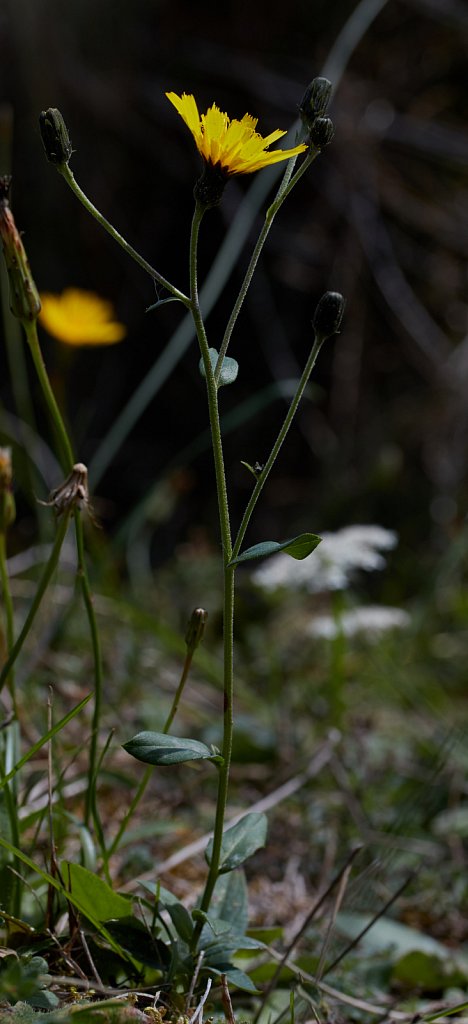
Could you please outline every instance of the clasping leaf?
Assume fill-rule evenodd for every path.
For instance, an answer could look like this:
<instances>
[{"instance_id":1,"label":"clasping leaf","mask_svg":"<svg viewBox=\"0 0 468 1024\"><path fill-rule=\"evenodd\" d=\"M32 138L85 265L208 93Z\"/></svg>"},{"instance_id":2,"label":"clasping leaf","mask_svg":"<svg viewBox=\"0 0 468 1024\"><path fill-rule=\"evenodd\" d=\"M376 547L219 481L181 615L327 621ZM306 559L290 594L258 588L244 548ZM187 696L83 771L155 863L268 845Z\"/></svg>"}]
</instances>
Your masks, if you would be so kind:
<instances>
[{"instance_id":1,"label":"clasping leaf","mask_svg":"<svg viewBox=\"0 0 468 1024\"><path fill-rule=\"evenodd\" d=\"M219 386L227 385L232 383L236 380L238 373L239 365L235 359L225 356L223 360L222 366L219 379ZM210 347L209 351L210 359L213 370L215 372L219 354L216 349ZM203 359L199 361L199 369L202 376L206 377Z\"/></svg>"}]
</instances>

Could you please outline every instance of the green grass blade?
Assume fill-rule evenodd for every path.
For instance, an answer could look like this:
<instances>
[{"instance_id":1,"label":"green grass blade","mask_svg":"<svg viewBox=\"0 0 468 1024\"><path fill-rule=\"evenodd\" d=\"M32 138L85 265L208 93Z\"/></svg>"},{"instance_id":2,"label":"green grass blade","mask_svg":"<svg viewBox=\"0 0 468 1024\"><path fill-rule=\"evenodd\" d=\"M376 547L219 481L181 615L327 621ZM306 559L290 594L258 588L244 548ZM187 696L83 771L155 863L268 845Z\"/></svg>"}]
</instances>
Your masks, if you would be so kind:
<instances>
[{"instance_id":1,"label":"green grass blade","mask_svg":"<svg viewBox=\"0 0 468 1024\"><path fill-rule=\"evenodd\" d=\"M55 735L84 708L91 698L92 694L88 694L84 699L69 712L39 739L17 763L8 774L3 777L0 782L0 788L4 787L31 758Z\"/></svg>"},{"instance_id":2,"label":"green grass blade","mask_svg":"<svg viewBox=\"0 0 468 1024\"><path fill-rule=\"evenodd\" d=\"M80 899L75 896L72 892L67 891L60 881L44 869L35 864L28 855L24 853L17 847L0 837L0 846L9 852L24 864L32 871L40 876L48 885L53 887L58 892L80 913L88 919L97 931L105 940L116 954L135 966L136 964L126 951L121 948L116 942L103 924L90 914L89 907L84 907Z\"/></svg>"}]
</instances>

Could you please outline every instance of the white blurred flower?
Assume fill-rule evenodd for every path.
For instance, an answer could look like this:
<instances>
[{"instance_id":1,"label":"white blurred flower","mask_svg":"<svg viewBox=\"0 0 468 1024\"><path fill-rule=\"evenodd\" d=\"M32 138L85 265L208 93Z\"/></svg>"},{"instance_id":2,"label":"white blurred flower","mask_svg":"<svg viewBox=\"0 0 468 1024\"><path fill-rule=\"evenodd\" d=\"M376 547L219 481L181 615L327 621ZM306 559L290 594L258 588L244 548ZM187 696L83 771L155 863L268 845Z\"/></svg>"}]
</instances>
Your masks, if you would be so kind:
<instances>
[{"instance_id":1,"label":"white blurred flower","mask_svg":"<svg viewBox=\"0 0 468 1024\"><path fill-rule=\"evenodd\" d=\"M326 615L317 615L306 629L309 636L332 639L341 634L347 637L353 636L357 633L365 633L368 640L377 640L382 633L392 629L398 629L407 628L411 621L409 614L401 608L371 605L358 607L344 612L338 616Z\"/></svg>"},{"instance_id":2,"label":"white blurred flower","mask_svg":"<svg viewBox=\"0 0 468 1024\"><path fill-rule=\"evenodd\" d=\"M293 589L305 589L312 593L318 593L347 588L353 570L361 569L371 571L384 568L386 563L381 551L393 548L397 542L397 533L376 525L353 525L332 533L322 533L322 542L312 554L300 562L283 553L271 557L252 574L254 582L265 589L272 590L282 587Z\"/></svg>"}]
</instances>

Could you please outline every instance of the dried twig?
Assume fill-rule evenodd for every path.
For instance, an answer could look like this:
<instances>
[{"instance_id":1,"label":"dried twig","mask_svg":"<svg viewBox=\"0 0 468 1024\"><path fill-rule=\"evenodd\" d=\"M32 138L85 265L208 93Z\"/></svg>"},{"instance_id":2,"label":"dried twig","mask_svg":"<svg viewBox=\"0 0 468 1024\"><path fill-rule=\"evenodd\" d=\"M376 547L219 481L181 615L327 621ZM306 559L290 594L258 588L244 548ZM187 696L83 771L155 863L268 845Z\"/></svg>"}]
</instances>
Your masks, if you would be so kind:
<instances>
[{"instance_id":1,"label":"dried twig","mask_svg":"<svg viewBox=\"0 0 468 1024\"><path fill-rule=\"evenodd\" d=\"M208 977L206 988L200 1002L191 1018L191 1024L196 1024L196 1021L201 1018L203 1012L203 1008L205 1004L209 994L212 984L212 979Z\"/></svg>"},{"instance_id":2,"label":"dried twig","mask_svg":"<svg viewBox=\"0 0 468 1024\"><path fill-rule=\"evenodd\" d=\"M221 996L225 1017L227 1024L236 1024L235 1018L229 991L226 974L221 975L222 994Z\"/></svg>"},{"instance_id":3,"label":"dried twig","mask_svg":"<svg viewBox=\"0 0 468 1024\"><path fill-rule=\"evenodd\" d=\"M185 1013L187 1014L189 1010L195 987L200 971L205 952L204 950L201 950L197 959L194 972L191 980L189 989L186 997L185 1004Z\"/></svg>"}]
</instances>

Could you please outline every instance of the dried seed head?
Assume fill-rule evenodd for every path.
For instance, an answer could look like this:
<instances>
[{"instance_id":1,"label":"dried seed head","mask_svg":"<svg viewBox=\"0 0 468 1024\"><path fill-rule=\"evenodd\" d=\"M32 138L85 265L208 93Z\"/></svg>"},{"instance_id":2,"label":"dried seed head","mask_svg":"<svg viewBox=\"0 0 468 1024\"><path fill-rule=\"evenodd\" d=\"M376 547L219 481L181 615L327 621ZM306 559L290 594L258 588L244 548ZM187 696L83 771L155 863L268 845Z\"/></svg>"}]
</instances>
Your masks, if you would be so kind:
<instances>
[{"instance_id":1,"label":"dried seed head","mask_svg":"<svg viewBox=\"0 0 468 1024\"><path fill-rule=\"evenodd\" d=\"M93 515L89 499L87 467L82 463L76 463L71 472L64 482L51 492L46 502L39 502L48 507L53 507L57 517L65 513L72 513L76 508L87 511L93 520Z\"/></svg>"}]
</instances>

